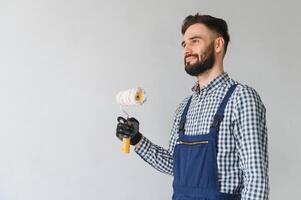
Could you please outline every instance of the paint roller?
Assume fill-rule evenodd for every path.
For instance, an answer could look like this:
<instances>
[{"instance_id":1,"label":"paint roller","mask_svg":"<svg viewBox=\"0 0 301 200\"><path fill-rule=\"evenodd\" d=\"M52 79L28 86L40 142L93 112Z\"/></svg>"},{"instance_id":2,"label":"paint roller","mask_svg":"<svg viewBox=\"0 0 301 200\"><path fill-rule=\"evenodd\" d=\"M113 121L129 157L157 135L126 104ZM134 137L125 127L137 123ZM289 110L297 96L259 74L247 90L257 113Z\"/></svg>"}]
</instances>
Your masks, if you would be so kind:
<instances>
[{"instance_id":1,"label":"paint roller","mask_svg":"<svg viewBox=\"0 0 301 200\"><path fill-rule=\"evenodd\" d=\"M142 88L138 87L136 88L132 88L124 91L120 91L116 96L116 100L117 104L119 104L121 110L127 115L127 119L129 118L129 114L125 111L123 107L125 106L142 105L146 100L146 93ZM122 152L125 153L129 153L130 151L130 138L123 138L122 145Z\"/></svg>"}]
</instances>

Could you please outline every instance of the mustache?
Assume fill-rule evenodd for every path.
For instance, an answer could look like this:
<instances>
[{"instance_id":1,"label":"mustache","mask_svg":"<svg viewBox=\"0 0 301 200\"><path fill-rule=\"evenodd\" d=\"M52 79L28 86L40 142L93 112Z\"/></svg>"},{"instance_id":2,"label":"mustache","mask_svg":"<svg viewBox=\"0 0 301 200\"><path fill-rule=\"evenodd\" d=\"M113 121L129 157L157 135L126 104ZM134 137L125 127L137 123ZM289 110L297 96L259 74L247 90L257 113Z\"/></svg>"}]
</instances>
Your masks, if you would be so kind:
<instances>
[{"instance_id":1,"label":"mustache","mask_svg":"<svg viewBox=\"0 0 301 200\"><path fill-rule=\"evenodd\" d=\"M186 60L188 57L198 57L198 55L196 54L189 54L185 55L184 59Z\"/></svg>"}]
</instances>

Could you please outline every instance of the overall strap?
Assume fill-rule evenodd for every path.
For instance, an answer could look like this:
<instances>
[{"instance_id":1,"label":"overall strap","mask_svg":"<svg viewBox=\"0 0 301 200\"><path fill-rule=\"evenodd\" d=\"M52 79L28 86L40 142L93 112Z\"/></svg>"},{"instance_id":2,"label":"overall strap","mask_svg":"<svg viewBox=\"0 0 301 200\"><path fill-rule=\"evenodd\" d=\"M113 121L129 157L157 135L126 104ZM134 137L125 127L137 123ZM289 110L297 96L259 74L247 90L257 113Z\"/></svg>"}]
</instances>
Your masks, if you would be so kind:
<instances>
[{"instance_id":1,"label":"overall strap","mask_svg":"<svg viewBox=\"0 0 301 200\"><path fill-rule=\"evenodd\" d=\"M219 130L220 123L222 122L224 115L225 108L227 104L229 99L234 91L237 85L238 84L233 84L228 90L219 107L214 117L213 124L212 122L211 128L215 128L215 129Z\"/></svg>"},{"instance_id":2,"label":"overall strap","mask_svg":"<svg viewBox=\"0 0 301 200\"><path fill-rule=\"evenodd\" d=\"M191 96L188 101L181 116L181 118L179 126L179 133L183 132L184 134L184 128L186 121L186 116L191 102L192 96Z\"/></svg>"}]
</instances>

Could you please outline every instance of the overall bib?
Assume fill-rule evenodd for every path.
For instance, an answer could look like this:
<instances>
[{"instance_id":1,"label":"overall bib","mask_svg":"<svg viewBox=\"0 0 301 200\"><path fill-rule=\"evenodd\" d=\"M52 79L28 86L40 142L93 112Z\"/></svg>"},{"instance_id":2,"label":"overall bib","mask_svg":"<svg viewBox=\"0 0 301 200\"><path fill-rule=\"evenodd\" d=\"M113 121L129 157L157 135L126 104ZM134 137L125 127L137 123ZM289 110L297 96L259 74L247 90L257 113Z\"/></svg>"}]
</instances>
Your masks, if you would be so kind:
<instances>
[{"instance_id":1,"label":"overall bib","mask_svg":"<svg viewBox=\"0 0 301 200\"><path fill-rule=\"evenodd\" d=\"M227 92L220 105L214 117L214 120L211 126L208 134L190 136L185 134L184 126L186 121L186 116L192 97L190 97L181 117L178 140L174 150L173 159L173 175L174 173L173 188L174 191L172 200L240 200L240 194L228 194L219 192L217 161L217 147L219 127L224 115L225 108L229 99L237 85L232 85Z\"/></svg>"}]
</instances>

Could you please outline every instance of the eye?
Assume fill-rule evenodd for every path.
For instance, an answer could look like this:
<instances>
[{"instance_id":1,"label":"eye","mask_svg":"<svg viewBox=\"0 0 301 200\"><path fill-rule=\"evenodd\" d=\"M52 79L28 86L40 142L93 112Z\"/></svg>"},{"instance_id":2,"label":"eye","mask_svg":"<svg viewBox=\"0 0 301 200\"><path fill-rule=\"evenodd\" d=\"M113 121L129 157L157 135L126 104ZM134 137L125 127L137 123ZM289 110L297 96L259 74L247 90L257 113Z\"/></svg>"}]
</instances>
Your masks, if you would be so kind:
<instances>
[{"instance_id":1,"label":"eye","mask_svg":"<svg viewBox=\"0 0 301 200\"><path fill-rule=\"evenodd\" d=\"M199 40L198 39L194 39L193 38L192 43L195 44L199 43Z\"/></svg>"}]
</instances>

